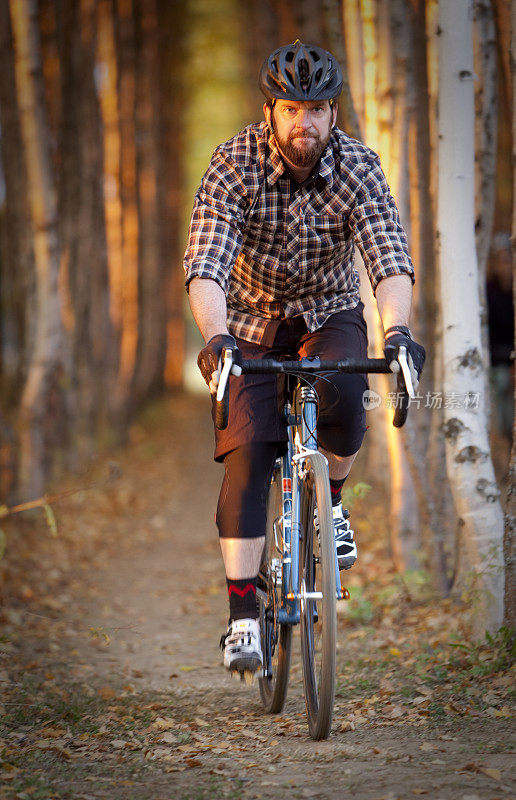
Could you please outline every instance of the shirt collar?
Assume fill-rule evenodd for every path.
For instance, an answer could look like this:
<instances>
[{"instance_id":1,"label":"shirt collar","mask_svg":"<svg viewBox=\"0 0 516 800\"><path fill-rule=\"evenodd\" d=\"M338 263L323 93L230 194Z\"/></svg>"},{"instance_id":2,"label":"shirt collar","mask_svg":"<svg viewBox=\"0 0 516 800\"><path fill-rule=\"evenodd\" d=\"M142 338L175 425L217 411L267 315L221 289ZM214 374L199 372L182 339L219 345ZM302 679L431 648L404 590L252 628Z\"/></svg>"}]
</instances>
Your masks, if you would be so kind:
<instances>
[{"instance_id":1,"label":"shirt collar","mask_svg":"<svg viewBox=\"0 0 516 800\"><path fill-rule=\"evenodd\" d=\"M266 171L267 181L271 186L275 184L280 177L286 170L286 166L281 156L274 134L270 133L268 141L268 155L266 163Z\"/></svg>"},{"instance_id":2,"label":"shirt collar","mask_svg":"<svg viewBox=\"0 0 516 800\"><path fill-rule=\"evenodd\" d=\"M266 173L267 181L271 186L275 184L280 177L287 169L279 150L274 134L270 133L268 140L268 154L266 162ZM323 179L331 189L333 182L335 166L332 143L332 136L330 140L320 160L318 168L312 176L315 181L318 178Z\"/></svg>"}]
</instances>

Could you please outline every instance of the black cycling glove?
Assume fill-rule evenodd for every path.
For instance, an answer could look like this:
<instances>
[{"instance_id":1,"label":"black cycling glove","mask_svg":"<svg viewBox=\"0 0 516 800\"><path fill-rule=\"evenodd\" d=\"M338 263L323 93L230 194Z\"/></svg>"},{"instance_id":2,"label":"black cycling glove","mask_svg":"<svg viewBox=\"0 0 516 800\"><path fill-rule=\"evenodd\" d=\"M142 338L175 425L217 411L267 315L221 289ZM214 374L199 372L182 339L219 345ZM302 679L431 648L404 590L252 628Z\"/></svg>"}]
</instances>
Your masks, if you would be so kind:
<instances>
[{"instance_id":1,"label":"black cycling glove","mask_svg":"<svg viewBox=\"0 0 516 800\"><path fill-rule=\"evenodd\" d=\"M392 362L397 360L399 349L402 345L406 348L407 360L413 383L414 389L417 387L426 356L424 347L415 342L412 338L409 329L404 326L394 326L386 331L386 336L384 342L384 354L386 360L390 367Z\"/></svg>"},{"instance_id":2,"label":"black cycling glove","mask_svg":"<svg viewBox=\"0 0 516 800\"><path fill-rule=\"evenodd\" d=\"M206 345L200 352L197 361L198 366L205 381L210 389L214 389L218 382L218 373L215 381L212 374L219 372L220 368L219 364L222 352L224 348L231 348L233 352L233 363L237 365L241 362L241 355L234 337L230 335L219 334L211 338Z\"/></svg>"}]
</instances>

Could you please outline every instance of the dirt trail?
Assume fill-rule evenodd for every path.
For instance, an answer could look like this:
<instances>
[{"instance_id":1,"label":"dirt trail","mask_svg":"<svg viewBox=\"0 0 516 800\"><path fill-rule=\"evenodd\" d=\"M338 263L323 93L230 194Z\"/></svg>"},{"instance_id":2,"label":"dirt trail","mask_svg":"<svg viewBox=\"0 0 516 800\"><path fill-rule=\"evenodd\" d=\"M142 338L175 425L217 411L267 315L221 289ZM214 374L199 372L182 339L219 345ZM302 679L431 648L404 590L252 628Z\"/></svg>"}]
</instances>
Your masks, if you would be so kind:
<instances>
[{"instance_id":1,"label":"dirt trail","mask_svg":"<svg viewBox=\"0 0 516 800\"><path fill-rule=\"evenodd\" d=\"M332 736L327 742L313 743L307 736L297 638L288 700L280 718L263 715L257 686L249 688L230 679L222 667L218 641L227 617L226 590L213 516L222 470L211 461L212 438L207 403L199 398L181 397L157 405L131 433L131 442L110 468L121 477L96 489L78 493L55 507L60 536L54 540L43 523L11 524L3 567L1 680L4 724L0 731L0 798L151 798L157 800L172 798L334 798L336 793L377 800L426 796L467 800L515 797L514 674L502 643L489 649L451 649L447 643L453 628L460 633L461 611L446 604L430 606L414 587L401 589L393 574L375 565L383 544L373 537L374 520L362 511L363 557L351 583L354 600L339 623L338 690ZM94 477L101 480L109 465L101 460ZM376 595L367 594L376 580Z\"/></svg>"}]
</instances>

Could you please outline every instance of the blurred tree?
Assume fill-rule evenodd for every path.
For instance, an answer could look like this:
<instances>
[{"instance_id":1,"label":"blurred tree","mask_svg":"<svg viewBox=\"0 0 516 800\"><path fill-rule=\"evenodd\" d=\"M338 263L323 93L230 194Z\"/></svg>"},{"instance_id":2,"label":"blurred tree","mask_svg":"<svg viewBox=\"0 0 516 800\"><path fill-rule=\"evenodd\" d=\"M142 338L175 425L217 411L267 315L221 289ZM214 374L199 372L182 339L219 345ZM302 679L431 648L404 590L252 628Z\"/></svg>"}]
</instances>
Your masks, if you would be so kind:
<instances>
[{"instance_id":1,"label":"blurred tree","mask_svg":"<svg viewBox=\"0 0 516 800\"><path fill-rule=\"evenodd\" d=\"M181 52L183 5L159 0L25 0L0 7L0 44L5 61L0 80L1 145L6 189L0 216L0 280L2 298L0 336L1 403L0 490L3 496L14 487L15 449L19 449L24 496L41 493L57 459L61 465L77 469L93 451L103 430L123 435L137 405L165 384L180 385L183 353L183 296L179 228L183 172L178 158L184 109L179 99L185 66ZM15 423L18 442L9 426L9 418Z\"/></svg>"},{"instance_id":2,"label":"blurred tree","mask_svg":"<svg viewBox=\"0 0 516 800\"><path fill-rule=\"evenodd\" d=\"M61 322L58 285L60 260L55 178L53 173L50 145L50 134L44 102L43 78L37 4L34 0L11 0L10 5L15 57L15 69L21 136L23 142L30 214L29 236L32 240L34 256L34 294L28 297L27 318L31 320L32 330L27 342L27 371L19 408L20 474L25 493L29 496L38 496L44 490L48 452L55 434L57 404L63 372L62 355L63 333Z\"/></svg>"},{"instance_id":3,"label":"blurred tree","mask_svg":"<svg viewBox=\"0 0 516 800\"><path fill-rule=\"evenodd\" d=\"M106 244L102 195L103 173L101 117L95 82L96 26L95 0L70 0L56 16L53 2L48 2L49 11L53 10L57 25L58 61L60 68L60 84L53 85L53 104L58 107L54 114L55 137L58 142L59 225L62 254L60 271L61 313L67 336L67 347L64 354L68 379L66 395L67 425L72 443L66 451L69 467L76 468L92 453L99 422L105 416L109 359L117 357L108 309L109 303ZM47 53L45 60L57 57Z\"/></svg>"},{"instance_id":4,"label":"blurred tree","mask_svg":"<svg viewBox=\"0 0 516 800\"><path fill-rule=\"evenodd\" d=\"M505 603L504 624L516 630L516 412L513 420L512 445L509 469L508 492L505 518L504 541L505 581ZM513 189L512 234L513 280L513 297L515 317L515 334L516 332L516 279L514 269L516 265L516 3L513 2L511 12L511 61L512 95L512 173ZM513 358L512 369L512 377L514 386L515 408L516 410L516 383L514 379L515 362ZM516 353L516 338L513 349Z\"/></svg>"},{"instance_id":5,"label":"blurred tree","mask_svg":"<svg viewBox=\"0 0 516 800\"><path fill-rule=\"evenodd\" d=\"M458 402L450 402L445 410L445 425L447 474L459 519L457 550L457 585L462 591L466 587L475 611L473 619L474 632L481 637L486 629L492 632L499 628L503 615L503 592L502 513L487 439L487 412L480 400L484 386L481 346L479 288L474 236L474 103L472 25L469 0L456 0L454 4L442 3L440 7L439 88L439 153L438 230L441 268L440 275L443 315L443 343L444 391ZM460 402L466 394L471 402Z\"/></svg>"},{"instance_id":6,"label":"blurred tree","mask_svg":"<svg viewBox=\"0 0 516 800\"><path fill-rule=\"evenodd\" d=\"M160 270L158 306L149 302L148 315L162 314L165 322L161 335L162 345L157 352L158 358L153 382L149 384L149 389L154 392L164 385L174 390L182 386L185 354L184 275L182 268L182 257L184 249L182 217L187 193L186 187L190 156L187 146L186 128L192 81L193 65L188 56L186 29L188 19L187 6L181 3L157 0L158 87L159 91L155 116L157 126L158 172L156 177L159 218L159 256Z\"/></svg>"},{"instance_id":7,"label":"blurred tree","mask_svg":"<svg viewBox=\"0 0 516 800\"><path fill-rule=\"evenodd\" d=\"M139 243L139 273L138 284L139 306L139 330L136 369L134 380L134 397L136 401L144 399L148 394L162 387L166 344L166 293L163 288L170 270L164 268L164 260L161 245L159 184L163 161L160 145L161 119L160 113L161 99L169 96L169 103L173 102L174 92L163 93L160 63L160 49L157 0L134 0L136 37L135 137L136 151ZM170 252L171 256L175 242L173 237ZM167 170L167 182L172 177Z\"/></svg>"}]
</instances>

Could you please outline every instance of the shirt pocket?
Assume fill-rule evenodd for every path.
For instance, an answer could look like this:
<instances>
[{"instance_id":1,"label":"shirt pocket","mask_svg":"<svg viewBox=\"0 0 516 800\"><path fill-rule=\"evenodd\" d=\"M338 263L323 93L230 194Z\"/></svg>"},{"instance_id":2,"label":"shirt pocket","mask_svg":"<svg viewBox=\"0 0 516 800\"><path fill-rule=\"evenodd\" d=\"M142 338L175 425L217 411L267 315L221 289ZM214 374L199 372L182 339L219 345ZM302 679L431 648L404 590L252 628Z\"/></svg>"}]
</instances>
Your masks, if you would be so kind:
<instances>
[{"instance_id":1,"label":"shirt pocket","mask_svg":"<svg viewBox=\"0 0 516 800\"><path fill-rule=\"evenodd\" d=\"M308 216L305 220L304 231L306 238L307 249L309 254L320 257L328 257L333 255L335 248L341 249L345 242L348 230L345 218L341 215L314 215Z\"/></svg>"},{"instance_id":2,"label":"shirt pocket","mask_svg":"<svg viewBox=\"0 0 516 800\"><path fill-rule=\"evenodd\" d=\"M251 216L243 227L242 236L243 243L242 248L242 254L251 260L277 257L278 253L277 250L278 230L279 226L255 216Z\"/></svg>"},{"instance_id":3,"label":"shirt pocket","mask_svg":"<svg viewBox=\"0 0 516 800\"><path fill-rule=\"evenodd\" d=\"M318 293L326 291L335 279L334 267L341 269L345 258L345 254L348 228L345 218L341 215L322 214L320 215L307 215L301 222L299 232L300 255L299 264L299 278L303 291L309 293Z\"/></svg>"}]
</instances>

